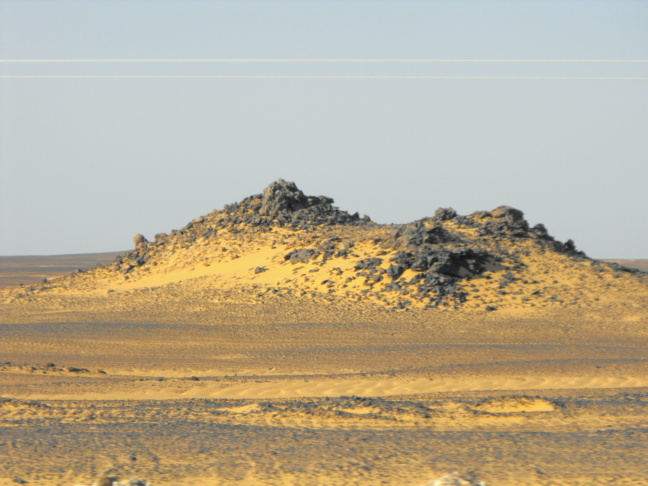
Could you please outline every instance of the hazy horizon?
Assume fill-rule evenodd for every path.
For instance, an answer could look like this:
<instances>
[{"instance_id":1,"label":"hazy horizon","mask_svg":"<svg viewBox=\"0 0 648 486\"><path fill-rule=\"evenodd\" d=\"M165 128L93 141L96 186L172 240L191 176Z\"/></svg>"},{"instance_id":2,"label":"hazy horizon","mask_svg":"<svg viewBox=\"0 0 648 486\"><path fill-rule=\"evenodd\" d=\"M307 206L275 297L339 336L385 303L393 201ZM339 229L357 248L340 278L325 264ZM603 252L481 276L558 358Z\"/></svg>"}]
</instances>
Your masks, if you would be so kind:
<instances>
[{"instance_id":1,"label":"hazy horizon","mask_svg":"<svg viewBox=\"0 0 648 486\"><path fill-rule=\"evenodd\" d=\"M377 223L405 223L433 215L437 207L453 207L462 215L507 204L522 210L531 225L543 223L558 240L574 239L578 249L595 258L648 259L647 193L648 167L648 3L639 1L549 2L457 1L359 1L355 2L243 1L18 2L0 0L0 255L42 255L96 253L131 249L136 232L148 237L180 228L195 218L256 193L278 178L294 181L307 195L329 195L342 210L368 215ZM143 60L253 60L302 59L310 62L142 62ZM139 62L70 63L63 60L135 60ZM311 62L325 59L356 59L364 62ZM454 61L425 63L401 62L418 59ZM467 60L505 60L517 62L457 62ZM366 62L377 59L400 62Z\"/></svg>"}]
</instances>

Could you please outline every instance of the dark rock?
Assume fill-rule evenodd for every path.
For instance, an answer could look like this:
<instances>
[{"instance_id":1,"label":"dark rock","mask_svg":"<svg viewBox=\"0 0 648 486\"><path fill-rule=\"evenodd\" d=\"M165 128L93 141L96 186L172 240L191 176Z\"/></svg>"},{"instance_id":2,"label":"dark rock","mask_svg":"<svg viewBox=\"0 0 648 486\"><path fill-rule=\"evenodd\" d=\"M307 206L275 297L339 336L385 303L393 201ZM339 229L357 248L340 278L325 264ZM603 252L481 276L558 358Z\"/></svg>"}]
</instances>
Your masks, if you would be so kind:
<instances>
[{"instance_id":1,"label":"dark rock","mask_svg":"<svg viewBox=\"0 0 648 486\"><path fill-rule=\"evenodd\" d=\"M545 236L549 234L546 228L543 224L539 223L532 228L532 229L535 233L541 236Z\"/></svg>"},{"instance_id":2,"label":"dark rock","mask_svg":"<svg viewBox=\"0 0 648 486\"><path fill-rule=\"evenodd\" d=\"M312 249L300 249L298 250L294 250L284 256L284 259L291 262L292 264L301 263L309 263L310 259L320 254L320 252L316 250Z\"/></svg>"},{"instance_id":3,"label":"dark rock","mask_svg":"<svg viewBox=\"0 0 648 486\"><path fill-rule=\"evenodd\" d=\"M401 265L405 270L411 267L416 258L413 253L409 252L398 252L390 261L396 264Z\"/></svg>"},{"instance_id":4,"label":"dark rock","mask_svg":"<svg viewBox=\"0 0 648 486\"><path fill-rule=\"evenodd\" d=\"M148 241L142 234L136 234L133 239L134 242L137 249L138 248L144 247L149 243Z\"/></svg>"},{"instance_id":5,"label":"dark rock","mask_svg":"<svg viewBox=\"0 0 648 486\"><path fill-rule=\"evenodd\" d=\"M263 192L259 213L265 215L275 216L283 210L294 211L306 208L320 204L329 204L333 203L333 199L325 197L311 197L305 196L303 192L297 188L293 182L288 182L282 179L279 179L268 186Z\"/></svg>"},{"instance_id":6,"label":"dark rock","mask_svg":"<svg viewBox=\"0 0 648 486\"><path fill-rule=\"evenodd\" d=\"M210 238L216 235L217 233L217 232L216 228L211 227L207 229L202 233L202 236L206 238Z\"/></svg>"},{"instance_id":7,"label":"dark rock","mask_svg":"<svg viewBox=\"0 0 648 486\"><path fill-rule=\"evenodd\" d=\"M387 275L393 279L397 279L402 275L406 268L402 265L398 264L394 265L391 265L387 270Z\"/></svg>"},{"instance_id":8,"label":"dark rock","mask_svg":"<svg viewBox=\"0 0 648 486\"><path fill-rule=\"evenodd\" d=\"M419 247L426 244L433 244L448 243L456 240L456 238L440 225L436 224L431 227L426 227L423 223L419 222L412 225L407 225L400 235L400 238L404 239L407 245L411 247Z\"/></svg>"},{"instance_id":9,"label":"dark rock","mask_svg":"<svg viewBox=\"0 0 648 486\"><path fill-rule=\"evenodd\" d=\"M502 206L492 211L493 219L486 222L479 229L480 236L492 236L505 238L510 236L519 237L523 237L528 236L529 227L527 222L523 217L523 213L516 209L506 206Z\"/></svg>"},{"instance_id":10,"label":"dark rock","mask_svg":"<svg viewBox=\"0 0 648 486\"><path fill-rule=\"evenodd\" d=\"M254 269L254 273L257 274L262 273L268 270L266 267L263 267L259 266Z\"/></svg>"},{"instance_id":11,"label":"dark rock","mask_svg":"<svg viewBox=\"0 0 648 486\"><path fill-rule=\"evenodd\" d=\"M458 216L454 218L454 222L459 225L464 227L473 228L477 227L477 223L471 218L467 216Z\"/></svg>"},{"instance_id":12,"label":"dark rock","mask_svg":"<svg viewBox=\"0 0 648 486\"><path fill-rule=\"evenodd\" d=\"M520 221L524 221L523 212L517 209L513 208L509 206L501 206L491 211L492 217L497 218L505 218L509 219L514 222Z\"/></svg>"},{"instance_id":13,"label":"dark rock","mask_svg":"<svg viewBox=\"0 0 648 486\"><path fill-rule=\"evenodd\" d=\"M355 268L357 270L366 269L370 269L374 268L378 266L384 261L380 258L374 257L376 258L368 258L361 260L360 261L356 263Z\"/></svg>"},{"instance_id":14,"label":"dark rock","mask_svg":"<svg viewBox=\"0 0 648 486\"><path fill-rule=\"evenodd\" d=\"M438 208L435 212L433 219L440 221L444 221L451 220L457 217L457 212L452 208Z\"/></svg>"},{"instance_id":15,"label":"dark rock","mask_svg":"<svg viewBox=\"0 0 648 486\"><path fill-rule=\"evenodd\" d=\"M90 371L89 369L72 367L68 367L67 366L66 371L70 372L81 373L81 372L85 373L89 373Z\"/></svg>"}]
</instances>

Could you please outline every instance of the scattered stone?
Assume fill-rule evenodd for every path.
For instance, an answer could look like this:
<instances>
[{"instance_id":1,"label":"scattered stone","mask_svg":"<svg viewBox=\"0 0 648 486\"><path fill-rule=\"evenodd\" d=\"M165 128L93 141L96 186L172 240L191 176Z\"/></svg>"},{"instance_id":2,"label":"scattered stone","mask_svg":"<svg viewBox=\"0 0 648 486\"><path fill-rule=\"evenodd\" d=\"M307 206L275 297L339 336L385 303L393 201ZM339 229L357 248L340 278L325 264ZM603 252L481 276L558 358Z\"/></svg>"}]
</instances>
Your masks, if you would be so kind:
<instances>
[{"instance_id":1,"label":"scattered stone","mask_svg":"<svg viewBox=\"0 0 648 486\"><path fill-rule=\"evenodd\" d=\"M356 263L355 268L356 270L365 269L372 269L378 266L379 265L381 265L383 260L380 258L368 258L366 259L360 260L360 261Z\"/></svg>"},{"instance_id":2,"label":"scattered stone","mask_svg":"<svg viewBox=\"0 0 648 486\"><path fill-rule=\"evenodd\" d=\"M89 369L73 367L69 367L65 368L66 371L76 373L89 373L90 371Z\"/></svg>"}]
</instances>

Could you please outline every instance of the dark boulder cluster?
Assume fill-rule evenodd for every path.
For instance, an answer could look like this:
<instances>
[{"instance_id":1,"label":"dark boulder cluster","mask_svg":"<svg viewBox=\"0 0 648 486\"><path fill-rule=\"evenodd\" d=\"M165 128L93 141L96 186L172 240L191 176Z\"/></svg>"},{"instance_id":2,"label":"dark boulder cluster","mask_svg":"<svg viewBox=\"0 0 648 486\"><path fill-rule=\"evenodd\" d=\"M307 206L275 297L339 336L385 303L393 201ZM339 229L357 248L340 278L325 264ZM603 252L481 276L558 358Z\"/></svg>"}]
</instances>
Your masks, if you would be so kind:
<instances>
[{"instance_id":1,"label":"dark boulder cluster","mask_svg":"<svg viewBox=\"0 0 648 486\"><path fill-rule=\"evenodd\" d=\"M431 226L424 225L425 219L417 222L407 225L396 231L395 238L409 248L417 248L426 245L435 245L460 241L460 239L444 228L441 224L437 223Z\"/></svg>"},{"instance_id":2,"label":"dark boulder cluster","mask_svg":"<svg viewBox=\"0 0 648 486\"><path fill-rule=\"evenodd\" d=\"M392 284L388 288L412 293L417 300L427 300L430 305L437 306L451 297L460 302L465 301L467 294L461 290L462 281L480 274L484 272L487 263L496 258L483 249L461 248L433 248L429 246L424 246L416 251L399 252L390 261L391 265L387 269L386 273L392 280ZM411 270L416 273L409 279L401 278L406 270Z\"/></svg>"},{"instance_id":3,"label":"dark boulder cluster","mask_svg":"<svg viewBox=\"0 0 648 486\"><path fill-rule=\"evenodd\" d=\"M482 249L463 248L441 249L436 249L428 247L424 247L415 252L399 252L391 261L396 269L395 274L401 273L407 269L411 269L417 272L429 272L432 274L441 274L454 277L460 277L482 273L488 260L494 258L486 251Z\"/></svg>"},{"instance_id":4,"label":"dark boulder cluster","mask_svg":"<svg viewBox=\"0 0 648 486\"><path fill-rule=\"evenodd\" d=\"M268 186L262 194L250 196L239 203L227 206L224 210L233 215L238 215L238 223L248 223L260 226L270 226L274 225L302 229L307 229L312 225L356 225L371 222L367 215L361 218L358 213L352 215L333 206L334 199L323 196L307 196L292 183L279 179Z\"/></svg>"},{"instance_id":5,"label":"dark boulder cluster","mask_svg":"<svg viewBox=\"0 0 648 486\"><path fill-rule=\"evenodd\" d=\"M478 227L480 236L520 237L526 236L529 231L529 226L523 215L523 211L507 206L501 206L490 212L480 217L491 217Z\"/></svg>"},{"instance_id":6,"label":"dark boulder cluster","mask_svg":"<svg viewBox=\"0 0 648 486\"><path fill-rule=\"evenodd\" d=\"M266 215L274 217L284 211L292 212L318 205L329 205L333 203L333 198L321 197L307 196L295 186L294 182L289 182L279 179L264 189L258 211L262 215Z\"/></svg>"},{"instance_id":7,"label":"dark boulder cluster","mask_svg":"<svg viewBox=\"0 0 648 486\"><path fill-rule=\"evenodd\" d=\"M115 260L114 265L114 269L125 274L129 273L135 269L144 265L150 260L151 254L147 252L146 247L138 246L135 250L118 256Z\"/></svg>"}]
</instances>

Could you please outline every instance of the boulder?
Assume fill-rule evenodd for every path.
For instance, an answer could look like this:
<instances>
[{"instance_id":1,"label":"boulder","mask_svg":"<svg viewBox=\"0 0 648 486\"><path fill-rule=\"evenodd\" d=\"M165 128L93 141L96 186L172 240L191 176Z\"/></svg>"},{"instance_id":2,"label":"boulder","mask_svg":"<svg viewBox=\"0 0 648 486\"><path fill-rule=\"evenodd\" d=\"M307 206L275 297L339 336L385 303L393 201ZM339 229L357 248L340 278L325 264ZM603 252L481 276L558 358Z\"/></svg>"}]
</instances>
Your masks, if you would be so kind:
<instances>
[{"instance_id":1,"label":"boulder","mask_svg":"<svg viewBox=\"0 0 648 486\"><path fill-rule=\"evenodd\" d=\"M368 258L361 260L360 261L356 263L355 268L356 270L367 269L371 269L381 265L382 261L382 259L380 258L374 257L372 258Z\"/></svg>"},{"instance_id":2,"label":"boulder","mask_svg":"<svg viewBox=\"0 0 648 486\"><path fill-rule=\"evenodd\" d=\"M433 219L440 221L444 221L453 219L457 216L457 212L452 208L438 208L435 212Z\"/></svg>"},{"instance_id":3,"label":"boulder","mask_svg":"<svg viewBox=\"0 0 648 486\"><path fill-rule=\"evenodd\" d=\"M548 232L546 228L543 224L539 223L532 228L532 229L534 232L542 236L544 236L548 235Z\"/></svg>"},{"instance_id":4,"label":"boulder","mask_svg":"<svg viewBox=\"0 0 648 486\"><path fill-rule=\"evenodd\" d=\"M520 221L524 221L524 216L522 211L508 206L501 206L491 211L492 217L497 218L506 218L514 222Z\"/></svg>"},{"instance_id":5,"label":"boulder","mask_svg":"<svg viewBox=\"0 0 648 486\"><path fill-rule=\"evenodd\" d=\"M141 234L136 234L133 239L133 240L135 244L136 248L144 247L149 243L147 239Z\"/></svg>"},{"instance_id":6,"label":"boulder","mask_svg":"<svg viewBox=\"0 0 648 486\"><path fill-rule=\"evenodd\" d=\"M303 263L309 263L310 259L320 254L318 250L302 248L304 249L294 250L284 256L284 259L291 262L292 264Z\"/></svg>"},{"instance_id":7,"label":"boulder","mask_svg":"<svg viewBox=\"0 0 648 486\"><path fill-rule=\"evenodd\" d=\"M305 196L303 192L297 188L294 182L288 182L280 178L264 189L261 201L259 212L262 215L275 216L284 211L295 211L317 205L324 204L333 204L333 199L326 197Z\"/></svg>"},{"instance_id":8,"label":"boulder","mask_svg":"<svg viewBox=\"0 0 648 486\"><path fill-rule=\"evenodd\" d=\"M387 275L393 279L397 279L402 275L405 270L405 268L401 265L397 264L395 265L391 265L387 270Z\"/></svg>"}]
</instances>

